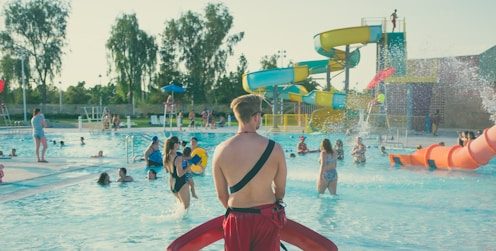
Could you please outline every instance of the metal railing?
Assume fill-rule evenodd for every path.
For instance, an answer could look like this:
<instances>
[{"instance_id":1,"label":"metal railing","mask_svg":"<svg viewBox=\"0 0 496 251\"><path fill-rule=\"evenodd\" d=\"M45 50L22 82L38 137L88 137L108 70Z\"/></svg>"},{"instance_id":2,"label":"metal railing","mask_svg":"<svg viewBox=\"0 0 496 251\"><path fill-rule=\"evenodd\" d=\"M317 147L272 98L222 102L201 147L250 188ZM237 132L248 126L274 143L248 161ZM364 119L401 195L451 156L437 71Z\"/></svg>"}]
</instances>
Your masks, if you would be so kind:
<instances>
[{"instance_id":1,"label":"metal railing","mask_svg":"<svg viewBox=\"0 0 496 251\"><path fill-rule=\"evenodd\" d=\"M126 161L129 165L131 159L132 162L134 162L135 155L134 146L134 135L126 135L125 139L126 157Z\"/></svg>"},{"instance_id":2,"label":"metal railing","mask_svg":"<svg viewBox=\"0 0 496 251\"><path fill-rule=\"evenodd\" d=\"M376 25L380 25L382 26L382 30L384 33L392 31L389 29L388 28L392 26L392 21L391 17L363 17L361 20L361 26ZM397 18L396 21L396 27L395 32L406 32L406 22L404 17L402 18Z\"/></svg>"}]
</instances>

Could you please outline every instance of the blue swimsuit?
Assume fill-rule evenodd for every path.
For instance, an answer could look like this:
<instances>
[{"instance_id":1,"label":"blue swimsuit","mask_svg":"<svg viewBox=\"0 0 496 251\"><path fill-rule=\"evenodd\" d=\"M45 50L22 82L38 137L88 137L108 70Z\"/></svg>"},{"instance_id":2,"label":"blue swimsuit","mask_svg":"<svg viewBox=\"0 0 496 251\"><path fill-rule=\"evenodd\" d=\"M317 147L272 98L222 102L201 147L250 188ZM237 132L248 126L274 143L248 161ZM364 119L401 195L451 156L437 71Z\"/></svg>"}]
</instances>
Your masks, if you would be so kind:
<instances>
[{"instance_id":1,"label":"blue swimsuit","mask_svg":"<svg viewBox=\"0 0 496 251\"><path fill-rule=\"evenodd\" d=\"M162 155L160 151L160 150L156 149L158 150L153 151L148 158L149 164L149 166L162 166Z\"/></svg>"},{"instance_id":2,"label":"blue swimsuit","mask_svg":"<svg viewBox=\"0 0 496 251\"><path fill-rule=\"evenodd\" d=\"M334 168L323 172L323 177L327 182L331 182L332 181L337 180L337 173L336 168ZM330 154L326 157L325 163L328 164L336 163L336 159Z\"/></svg>"}]
</instances>

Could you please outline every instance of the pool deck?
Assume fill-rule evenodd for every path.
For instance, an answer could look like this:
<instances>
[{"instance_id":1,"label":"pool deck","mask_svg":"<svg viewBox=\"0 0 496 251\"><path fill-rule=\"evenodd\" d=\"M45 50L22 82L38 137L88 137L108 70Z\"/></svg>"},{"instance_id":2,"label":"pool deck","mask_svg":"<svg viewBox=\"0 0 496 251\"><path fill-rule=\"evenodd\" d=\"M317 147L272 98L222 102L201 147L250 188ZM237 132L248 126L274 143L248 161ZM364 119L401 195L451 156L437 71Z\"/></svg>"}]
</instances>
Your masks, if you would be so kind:
<instances>
[{"instance_id":1,"label":"pool deck","mask_svg":"<svg viewBox=\"0 0 496 251\"><path fill-rule=\"evenodd\" d=\"M5 165L3 182L17 182L25 180L34 179L39 177L57 173L67 170L83 163L86 165L101 165L107 163L115 162L118 159L112 158L72 158L69 160L60 158L48 159L49 163L38 163L34 157L27 158L22 156L9 159L0 159L0 164ZM404 140L404 135L400 135L401 140L388 140L384 142L387 148L397 148L414 149L418 145L427 146L435 143L444 142L448 145L456 144L457 136L456 130L441 130L438 136L435 137L431 135L413 134L408 135L407 140ZM164 130L160 127L150 127L148 128L133 128L129 129L125 128L119 130L120 133L142 132L151 133L162 134ZM202 129L193 130L183 129L183 131L214 133L236 133L237 127L225 127L214 129ZM90 130L85 128L81 130L70 128L47 128L45 133L92 133ZM0 130L0 140L3 135L9 135L13 133L26 134L30 134L32 129L27 128L23 129L17 129L13 131L9 129ZM138 164L133 163L126 164L126 160L119 159L124 166L131 167ZM271 132L271 129L262 128L259 133L264 134ZM167 128L166 134L177 130ZM43 169L42 173L35 168ZM0 149L5 152L9 149ZM285 133L283 132L273 132L276 133Z\"/></svg>"}]
</instances>

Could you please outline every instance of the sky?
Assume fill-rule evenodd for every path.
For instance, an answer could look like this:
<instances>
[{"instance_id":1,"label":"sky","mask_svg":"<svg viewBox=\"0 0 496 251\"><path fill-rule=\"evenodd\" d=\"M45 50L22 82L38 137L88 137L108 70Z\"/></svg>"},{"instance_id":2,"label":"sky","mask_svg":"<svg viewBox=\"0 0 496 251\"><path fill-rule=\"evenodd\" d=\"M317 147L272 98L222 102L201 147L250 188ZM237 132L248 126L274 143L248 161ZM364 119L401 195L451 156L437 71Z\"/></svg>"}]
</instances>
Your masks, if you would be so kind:
<instances>
[{"instance_id":1,"label":"sky","mask_svg":"<svg viewBox=\"0 0 496 251\"><path fill-rule=\"evenodd\" d=\"M409 59L430 58L479 54L496 44L496 34L493 29L496 22L496 1L490 0L417 0L413 1L409 0L347 0L308 0L304 1L282 0L243 0L221 1L187 0L73 0L71 4L71 11L68 22L67 33L67 45L64 49L62 72L52 82L64 89L81 81L86 81L87 86L107 83L114 75L108 73L108 51L104 48L112 27L120 15L135 13L139 22L140 28L159 39L164 29L166 21L179 18L182 14L189 10L200 13L209 2L217 3L222 2L229 10L234 19L232 33L244 31L246 37L235 47L236 55L229 61L229 69L236 69L236 59L243 53L248 59L248 70L252 72L260 69L260 60L263 56L275 54L279 51L286 50L286 56L280 64L286 64L290 60L294 62L323 59L313 48L313 36L321 32L334 29L359 26L363 18L389 17L396 8L399 18L404 18L406 22L407 54ZM370 44L361 48L362 59L358 66L350 71L350 88L362 90L375 74L375 44ZM333 85L339 89L343 87L343 79L342 74L332 80ZM0 20L3 27L4 17L2 13ZM0 0L2 8L7 1ZM323 84L325 80L317 80Z\"/></svg>"}]
</instances>

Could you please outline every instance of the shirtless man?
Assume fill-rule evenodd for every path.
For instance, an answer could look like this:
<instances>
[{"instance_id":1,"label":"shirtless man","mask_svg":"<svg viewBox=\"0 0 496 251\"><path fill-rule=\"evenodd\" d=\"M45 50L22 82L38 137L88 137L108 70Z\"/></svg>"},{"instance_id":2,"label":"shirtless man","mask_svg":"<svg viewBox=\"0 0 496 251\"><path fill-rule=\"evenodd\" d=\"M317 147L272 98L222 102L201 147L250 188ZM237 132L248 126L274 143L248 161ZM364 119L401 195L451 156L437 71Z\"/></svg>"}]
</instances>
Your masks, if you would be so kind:
<instances>
[{"instance_id":1,"label":"shirtless man","mask_svg":"<svg viewBox=\"0 0 496 251\"><path fill-rule=\"evenodd\" d=\"M223 225L224 229L225 250L279 250L280 240L280 231L285 221L284 209L282 205L282 200L285 194L287 170L283 151L280 145L256 133L262 120L261 102L262 100L259 96L250 94L241 96L232 101L231 106L238 121L238 133L217 146L213 159L213 174L217 196L221 203L227 210ZM250 177L246 177L250 170L256 169L258 165L260 171ZM249 179L245 182L239 182L243 179Z\"/></svg>"},{"instance_id":2,"label":"shirtless man","mask_svg":"<svg viewBox=\"0 0 496 251\"><path fill-rule=\"evenodd\" d=\"M132 182L133 180L133 178L131 176L127 175L127 169L123 167L119 169L119 180L118 178L117 182Z\"/></svg>"}]
</instances>

